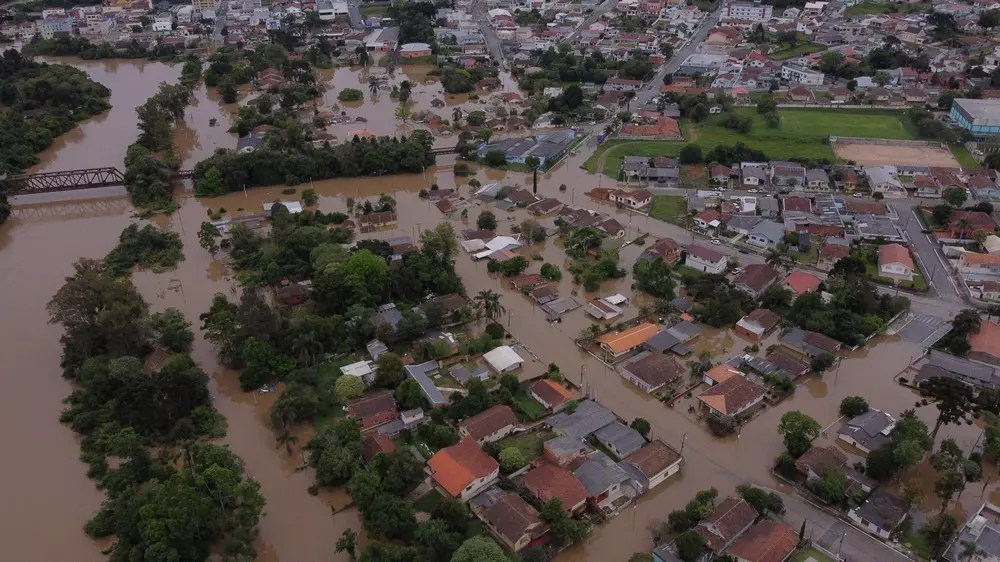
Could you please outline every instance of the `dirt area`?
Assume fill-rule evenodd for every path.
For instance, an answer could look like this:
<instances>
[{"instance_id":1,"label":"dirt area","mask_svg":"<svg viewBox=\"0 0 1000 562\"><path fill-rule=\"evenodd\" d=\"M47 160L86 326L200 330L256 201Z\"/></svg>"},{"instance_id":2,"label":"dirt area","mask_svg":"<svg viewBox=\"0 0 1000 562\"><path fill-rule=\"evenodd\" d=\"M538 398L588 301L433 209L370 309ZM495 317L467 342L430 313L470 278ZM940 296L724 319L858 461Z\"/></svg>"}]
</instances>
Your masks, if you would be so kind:
<instances>
[{"instance_id":1,"label":"dirt area","mask_svg":"<svg viewBox=\"0 0 1000 562\"><path fill-rule=\"evenodd\" d=\"M959 167L959 164L950 151L935 147L901 146L843 143L836 143L833 148L837 157L844 160L851 160L862 166L895 165L913 165L951 167Z\"/></svg>"}]
</instances>

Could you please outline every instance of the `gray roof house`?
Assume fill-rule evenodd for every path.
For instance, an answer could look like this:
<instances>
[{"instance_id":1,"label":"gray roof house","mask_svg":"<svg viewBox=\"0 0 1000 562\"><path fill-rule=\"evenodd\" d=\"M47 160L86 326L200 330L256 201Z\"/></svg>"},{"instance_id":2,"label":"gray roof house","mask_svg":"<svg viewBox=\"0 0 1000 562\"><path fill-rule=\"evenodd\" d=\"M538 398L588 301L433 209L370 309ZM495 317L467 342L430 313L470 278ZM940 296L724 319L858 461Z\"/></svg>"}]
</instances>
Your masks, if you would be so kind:
<instances>
[{"instance_id":1,"label":"gray roof house","mask_svg":"<svg viewBox=\"0 0 1000 562\"><path fill-rule=\"evenodd\" d=\"M605 502L609 503L624 495L630 497L634 495L634 490L629 489L628 483L632 479L622 468L603 452L597 451L589 455L586 459L573 473L586 489L589 497L593 498L606 497L598 504L601 508Z\"/></svg>"},{"instance_id":2,"label":"gray roof house","mask_svg":"<svg viewBox=\"0 0 1000 562\"><path fill-rule=\"evenodd\" d=\"M548 423L559 434L582 438L615 421L617 417L612 411L591 400L579 402L577 409L572 413L561 412L549 418Z\"/></svg>"},{"instance_id":3,"label":"gray roof house","mask_svg":"<svg viewBox=\"0 0 1000 562\"><path fill-rule=\"evenodd\" d=\"M794 328L789 332L781 336L779 341L783 344L810 357L815 357L824 353L836 354L843 344L836 340L820 333Z\"/></svg>"},{"instance_id":4,"label":"gray roof house","mask_svg":"<svg viewBox=\"0 0 1000 562\"><path fill-rule=\"evenodd\" d=\"M804 167L790 162L772 162L771 175L771 182L776 186L792 186L802 188L805 186L806 171Z\"/></svg>"},{"instance_id":5,"label":"gray roof house","mask_svg":"<svg viewBox=\"0 0 1000 562\"><path fill-rule=\"evenodd\" d=\"M909 512L906 502L881 489L875 491L862 505L849 511L848 517L868 532L883 539L888 539L892 533L903 521Z\"/></svg>"},{"instance_id":6,"label":"gray roof house","mask_svg":"<svg viewBox=\"0 0 1000 562\"><path fill-rule=\"evenodd\" d=\"M237 140L236 151L243 153L247 153L255 151L263 145L263 138L253 135L245 135Z\"/></svg>"},{"instance_id":7,"label":"gray roof house","mask_svg":"<svg viewBox=\"0 0 1000 562\"><path fill-rule=\"evenodd\" d=\"M974 543L982 553L977 558L984 561L1000 559L1000 507L987 502L969 517L957 538L950 546L942 558L948 562L967 562L969 556L963 553L966 543Z\"/></svg>"},{"instance_id":8,"label":"gray roof house","mask_svg":"<svg viewBox=\"0 0 1000 562\"><path fill-rule=\"evenodd\" d=\"M433 360L421 364L404 366L408 377L416 380L420 387L422 392L433 407L437 407L447 404L448 402L442 393L436 386L431 377L439 373L440 366L437 361Z\"/></svg>"},{"instance_id":9,"label":"gray roof house","mask_svg":"<svg viewBox=\"0 0 1000 562\"><path fill-rule=\"evenodd\" d=\"M954 378L978 389L988 388L993 389L1000 388L1000 376L997 375L995 367L954 356L932 349L930 356L930 361L922 366L912 381L918 384L930 378L939 376Z\"/></svg>"},{"instance_id":10,"label":"gray roof house","mask_svg":"<svg viewBox=\"0 0 1000 562\"><path fill-rule=\"evenodd\" d=\"M828 191L830 187L830 181L828 176L824 169L814 168L806 171L806 186L807 190L816 191Z\"/></svg>"},{"instance_id":11,"label":"gray roof house","mask_svg":"<svg viewBox=\"0 0 1000 562\"><path fill-rule=\"evenodd\" d=\"M867 412L851 419L839 432L839 439L858 448L866 453L876 450L889 442L889 434L894 426L895 420L892 416L882 410L872 409Z\"/></svg>"},{"instance_id":12,"label":"gray roof house","mask_svg":"<svg viewBox=\"0 0 1000 562\"><path fill-rule=\"evenodd\" d=\"M593 433L594 437L603 445L620 459L626 457L641 448L645 443L645 439L636 430L626 426L620 422L616 421L605 426Z\"/></svg>"},{"instance_id":13,"label":"gray roof house","mask_svg":"<svg viewBox=\"0 0 1000 562\"><path fill-rule=\"evenodd\" d=\"M735 232L739 234L748 235L757 224L764 220L760 217L743 215L733 215L726 224L726 229Z\"/></svg>"},{"instance_id":14,"label":"gray roof house","mask_svg":"<svg viewBox=\"0 0 1000 562\"><path fill-rule=\"evenodd\" d=\"M378 307L374 320L374 325L377 327L382 324L388 324L394 331L398 329L398 326L402 319L402 312L397 309L394 303L388 303Z\"/></svg>"},{"instance_id":15,"label":"gray roof house","mask_svg":"<svg viewBox=\"0 0 1000 562\"><path fill-rule=\"evenodd\" d=\"M373 361L377 360L379 356L389 351L387 346L384 343L377 339L374 339L366 344L366 348L370 355Z\"/></svg>"},{"instance_id":16,"label":"gray roof house","mask_svg":"<svg viewBox=\"0 0 1000 562\"><path fill-rule=\"evenodd\" d=\"M751 230L747 238L748 243L761 247L772 247L781 243L784 238L784 226L774 221L766 220L762 220L755 225Z\"/></svg>"},{"instance_id":17,"label":"gray roof house","mask_svg":"<svg viewBox=\"0 0 1000 562\"><path fill-rule=\"evenodd\" d=\"M641 345L643 349L654 353L663 353L669 350L679 355L684 356L690 354L692 350L683 344L681 339L667 330L662 330Z\"/></svg>"},{"instance_id":18,"label":"gray roof house","mask_svg":"<svg viewBox=\"0 0 1000 562\"><path fill-rule=\"evenodd\" d=\"M757 201L757 206L762 217L769 218L773 218L777 217L780 211L780 204L778 200L772 197L759 197Z\"/></svg>"},{"instance_id":19,"label":"gray roof house","mask_svg":"<svg viewBox=\"0 0 1000 562\"><path fill-rule=\"evenodd\" d=\"M666 331L673 336L677 338L682 342L687 342L695 338L700 334L701 330L698 326L691 322L686 320L684 320L666 329Z\"/></svg>"},{"instance_id":20,"label":"gray roof house","mask_svg":"<svg viewBox=\"0 0 1000 562\"><path fill-rule=\"evenodd\" d=\"M489 372L485 367L479 366L474 372L461 364L454 364L449 369L449 373L454 379L460 383L465 384L473 378L477 378L480 380L485 380L489 378Z\"/></svg>"}]
</instances>

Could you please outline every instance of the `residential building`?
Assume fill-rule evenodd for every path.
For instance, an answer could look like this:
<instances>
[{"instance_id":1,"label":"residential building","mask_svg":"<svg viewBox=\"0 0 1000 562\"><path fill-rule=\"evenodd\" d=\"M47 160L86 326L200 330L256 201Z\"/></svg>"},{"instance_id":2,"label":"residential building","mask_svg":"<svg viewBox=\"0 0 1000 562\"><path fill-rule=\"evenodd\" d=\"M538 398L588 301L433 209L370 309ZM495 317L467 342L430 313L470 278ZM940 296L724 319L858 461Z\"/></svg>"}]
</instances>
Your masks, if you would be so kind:
<instances>
[{"instance_id":1,"label":"residential building","mask_svg":"<svg viewBox=\"0 0 1000 562\"><path fill-rule=\"evenodd\" d=\"M824 80L824 73L798 65L786 63L781 66L781 75L782 79L795 83L810 85L822 85Z\"/></svg>"},{"instance_id":2,"label":"residential building","mask_svg":"<svg viewBox=\"0 0 1000 562\"><path fill-rule=\"evenodd\" d=\"M568 435L563 435L546 441L543 445L543 456L545 460L558 466L565 467L569 465L590 452L591 448L582 438Z\"/></svg>"},{"instance_id":3,"label":"residential building","mask_svg":"<svg viewBox=\"0 0 1000 562\"><path fill-rule=\"evenodd\" d=\"M734 215L725 223L727 231L738 234L738 235L749 236L752 231L757 224L758 224L765 219L756 216Z\"/></svg>"},{"instance_id":4,"label":"residential building","mask_svg":"<svg viewBox=\"0 0 1000 562\"><path fill-rule=\"evenodd\" d=\"M870 495L861 506L853 508L848 511L848 517L867 532L884 540L888 540L892 534L906 518L909 508L905 501L880 488Z\"/></svg>"},{"instance_id":5,"label":"residential building","mask_svg":"<svg viewBox=\"0 0 1000 562\"><path fill-rule=\"evenodd\" d=\"M717 209L707 208L695 215L693 220L696 226L702 229L711 229L718 228L721 223L721 214Z\"/></svg>"},{"instance_id":6,"label":"residential building","mask_svg":"<svg viewBox=\"0 0 1000 562\"><path fill-rule=\"evenodd\" d=\"M741 375L737 375L707 389L698 396L698 400L711 414L719 416L735 416L753 407L762 401L766 393L766 389L754 382Z\"/></svg>"},{"instance_id":7,"label":"residential building","mask_svg":"<svg viewBox=\"0 0 1000 562\"><path fill-rule=\"evenodd\" d=\"M652 261L659 257L669 264L675 264L680 255L678 243L670 238L664 238L648 246L639 257L640 260L647 260Z\"/></svg>"},{"instance_id":8,"label":"residential building","mask_svg":"<svg viewBox=\"0 0 1000 562\"><path fill-rule=\"evenodd\" d=\"M806 169L800 165L790 162L771 162L770 173L770 180L773 185L781 187L791 187L800 190L804 190L806 183Z\"/></svg>"},{"instance_id":9,"label":"residential building","mask_svg":"<svg viewBox=\"0 0 1000 562\"><path fill-rule=\"evenodd\" d=\"M770 520L762 520L751 528L730 547L727 553L739 562L783 562L798 548L798 533L788 525Z\"/></svg>"},{"instance_id":10,"label":"residential building","mask_svg":"<svg viewBox=\"0 0 1000 562\"><path fill-rule=\"evenodd\" d=\"M523 363L523 359L509 346L500 346L490 351L483 355L484 360L497 374L503 374L511 372L520 368Z\"/></svg>"},{"instance_id":11,"label":"residential building","mask_svg":"<svg viewBox=\"0 0 1000 562\"><path fill-rule=\"evenodd\" d=\"M496 405L459 423L459 434L463 437L470 437L480 444L497 441L511 434L517 426L517 419L512 409L505 405Z\"/></svg>"},{"instance_id":12,"label":"residential building","mask_svg":"<svg viewBox=\"0 0 1000 562\"><path fill-rule=\"evenodd\" d=\"M749 264L732 281L735 287L749 293L755 297L759 297L765 289L777 281L779 277L778 272L772 267L766 264Z\"/></svg>"},{"instance_id":13,"label":"residential building","mask_svg":"<svg viewBox=\"0 0 1000 562\"><path fill-rule=\"evenodd\" d=\"M738 368L736 368L726 363L722 363L710 369L703 374L703 382L708 385L712 386L723 383L731 378L742 375Z\"/></svg>"},{"instance_id":14,"label":"residential building","mask_svg":"<svg viewBox=\"0 0 1000 562\"><path fill-rule=\"evenodd\" d=\"M889 413L876 409L871 409L867 412L854 417L838 432L838 439L850 444L867 454L889 443L889 434L895 426L895 420Z\"/></svg>"},{"instance_id":15,"label":"residential building","mask_svg":"<svg viewBox=\"0 0 1000 562\"><path fill-rule=\"evenodd\" d=\"M784 238L784 227L780 224L770 220L761 220L751 229L747 238L747 243L756 246L763 248L770 248L776 246L782 242Z\"/></svg>"},{"instance_id":16,"label":"residential building","mask_svg":"<svg viewBox=\"0 0 1000 562\"><path fill-rule=\"evenodd\" d=\"M794 270L781 284L787 287L791 290L793 295L796 297L809 292L816 291L822 282L817 276L800 270Z\"/></svg>"},{"instance_id":17,"label":"residential building","mask_svg":"<svg viewBox=\"0 0 1000 562\"><path fill-rule=\"evenodd\" d=\"M347 408L347 417L358 421L362 430L369 429L395 420L398 416L397 408L391 392L383 391L368 395L348 403Z\"/></svg>"},{"instance_id":18,"label":"residential building","mask_svg":"<svg viewBox=\"0 0 1000 562\"><path fill-rule=\"evenodd\" d=\"M990 215L984 212L978 211L954 211L949 219L948 228L951 237L956 238L972 239L975 231L980 229L984 230L988 233L992 233L996 228L996 224Z\"/></svg>"},{"instance_id":19,"label":"residential building","mask_svg":"<svg viewBox=\"0 0 1000 562\"><path fill-rule=\"evenodd\" d=\"M645 439L636 430L629 427L618 421L615 421L599 429L593 433L594 438L608 450L620 459L629 455L640 449L645 443Z\"/></svg>"},{"instance_id":20,"label":"residential building","mask_svg":"<svg viewBox=\"0 0 1000 562\"><path fill-rule=\"evenodd\" d=\"M889 166L871 166L864 169L868 179L869 185L873 192L883 193L887 197L905 197L906 193L905 189L895 175L895 169Z\"/></svg>"},{"instance_id":21,"label":"residential building","mask_svg":"<svg viewBox=\"0 0 1000 562\"><path fill-rule=\"evenodd\" d=\"M606 301L605 299L596 299L589 302L585 309L586 313L596 319L601 320L609 320L621 315L623 313L623 309Z\"/></svg>"},{"instance_id":22,"label":"residential building","mask_svg":"<svg viewBox=\"0 0 1000 562\"><path fill-rule=\"evenodd\" d=\"M530 391L532 397L546 408L554 412L557 412L564 408L569 401L573 400L577 397L563 385L550 379L541 379L532 384Z\"/></svg>"},{"instance_id":23,"label":"residential building","mask_svg":"<svg viewBox=\"0 0 1000 562\"><path fill-rule=\"evenodd\" d=\"M855 487L866 493L871 491L877 483L872 479L859 473L849 466L847 456L836 446L813 446L797 459L795 463L797 470L806 477L806 482L810 485L815 485L827 471L833 468L842 470L846 476L848 490Z\"/></svg>"},{"instance_id":24,"label":"residential building","mask_svg":"<svg viewBox=\"0 0 1000 562\"><path fill-rule=\"evenodd\" d=\"M717 554L721 554L739 538L750 529L759 514L755 508L740 497L727 497L714 507L707 517L699 523L695 530L701 535L710 551Z\"/></svg>"},{"instance_id":25,"label":"residential building","mask_svg":"<svg viewBox=\"0 0 1000 562\"><path fill-rule=\"evenodd\" d=\"M610 193L608 197L611 202L618 203L630 208L637 209L643 208L650 205L653 197L652 193L644 189L632 191L615 190Z\"/></svg>"},{"instance_id":26,"label":"residential building","mask_svg":"<svg viewBox=\"0 0 1000 562\"><path fill-rule=\"evenodd\" d=\"M981 562L995 562L1000 559L1000 507L988 502L982 504L980 508L973 513L959 532L958 537L951 544L942 559L948 562L967 562L969 557L966 551L967 543L975 544L981 552L974 557Z\"/></svg>"},{"instance_id":27,"label":"residential building","mask_svg":"<svg viewBox=\"0 0 1000 562\"><path fill-rule=\"evenodd\" d=\"M379 432L368 433L363 439L362 444L362 456L365 462L370 464L376 455L380 453L389 454L396 451L396 446L392 439L386 435Z\"/></svg>"},{"instance_id":28,"label":"residential building","mask_svg":"<svg viewBox=\"0 0 1000 562\"><path fill-rule=\"evenodd\" d=\"M603 452L595 451L586 457L573 474L584 486L588 494L588 501L592 507L599 510L607 507L613 509L623 505L637 495L636 490L630 485L631 477L614 461Z\"/></svg>"},{"instance_id":29,"label":"residential building","mask_svg":"<svg viewBox=\"0 0 1000 562\"><path fill-rule=\"evenodd\" d=\"M963 274L995 275L1000 274L1000 255L994 254L982 254L970 252L963 252L959 258L958 263L958 271Z\"/></svg>"},{"instance_id":30,"label":"residential building","mask_svg":"<svg viewBox=\"0 0 1000 562\"><path fill-rule=\"evenodd\" d=\"M525 164L528 157L533 156L537 158L543 170L564 155L569 149L575 137L573 131L562 131L553 133L539 134L523 138L504 139L496 143L481 147L478 151L478 157L483 158L488 151L497 150L504 152L508 163L514 163Z\"/></svg>"},{"instance_id":31,"label":"residential building","mask_svg":"<svg viewBox=\"0 0 1000 562\"><path fill-rule=\"evenodd\" d=\"M1000 366L1000 325L989 320L981 321L980 329L969 337L969 341L970 349L968 353L968 357L973 360L991 364L991 365Z\"/></svg>"},{"instance_id":32,"label":"residential building","mask_svg":"<svg viewBox=\"0 0 1000 562\"><path fill-rule=\"evenodd\" d=\"M988 389L1000 389L1000 377L996 372L996 368L987 364L958 357L936 350L932 350L928 362L920 367L919 372L913 377L913 382L917 384L934 377L950 377L965 383L977 390Z\"/></svg>"},{"instance_id":33,"label":"residential building","mask_svg":"<svg viewBox=\"0 0 1000 562\"><path fill-rule=\"evenodd\" d=\"M616 414L592 400L585 400L580 402L576 410L571 413L561 412L550 417L546 420L549 426L558 434L581 439L603 427L617 420Z\"/></svg>"},{"instance_id":34,"label":"residential building","mask_svg":"<svg viewBox=\"0 0 1000 562\"><path fill-rule=\"evenodd\" d=\"M430 419L424 415L423 409L418 408L399 412L399 418L377 428L377 432L390 438L398 435L405 430L413 430Z\"/></svg>"},{"instance_id":35,"label":"residential building","mask_svg":"<svg viewBox=\"0 0 1000 562\"><path fill-rule=\"evenodd\" d=\"M546 533L547 527L540 518L538 512L515 492L503 492L483 513L482 518L492 533L507 549L516 554L526 547L533 541Z\"/></svg>"},{"instance_id":36,"label":"residential building","mask_svg":"<svg viewBox=\"0 0 1000 562\"><path fill-rule=\"evenodd\" d=\"M205 11L210 11L215 12L218 6L218 0L193 0L192 3L194 9L200 12Z\"/></svg>"},{"instance_id":37,"label":"residential building","mask_svg":"<svg viewBox=\"0 0 1000 562\"><path fill-rule=\"evenodd\" d=\"M767 309L759 308L746 315L737 322L734 329L736 333L751 341L757 342L762 338L780 322L780 316L776 313Z\"/></svg>"},{"instance_id":38,"label":"residential building","mask_svg":"<svg viewBox=\"0 0 1000 562\"><path fill-rule=\"evenodd\" d=\"M405 366L407 376L417 381L420 386L422 392L428 400L432 407L439 407L448 404L447 400L432 380L430 376L438 376L440 368L439 364L435 359L421 364Z\"/></svg>"},{"instance_id":39,"label":"residential building","mask_svg":"<svg viewBox=\"0 0 1000 562\"><path fill-rule=\"evenodd\" d=\"M681 378L688 370L671 356L661 353L642 352L629 360L623 365L619 367L619 375L648 393L652 393Z\"/></svg>"},{"instance_id":40,"label":"residential building","mask_svg":"<svg viewBox=\"0 0 1000 562\"><path fill-rule=\"evenodd\" d=\"M737 1L731 2L723 8L721 18L723 21L736 20L742 20L757 23L766 23L772 19L773 11L773 6L768 4L764 4L758 0L752 1Z\"/></svg>"},{"instance_id":41,"label":"residential building","mask_svg":"<svg viewBox=\"0 0 1000 562\"><path fill-rule=\"evenodd\" d=\"M342 374L346 376L352 376L360 378L368 388L374 385L376 376L376 367L374 361L364 361L364 360L341 367Z\"/></svg>"},{"instance_id":42,"label":"residential building","mask_svg":"<svg viewBox=\"0 0 1000 562\"><path fill-rule=\"evenodd\" d=\"M632 477L639 496L663 483L666 479L680 471L683 464L683 458L679 452L669 445L658 439L654 439L624 459L619 465Z\"/></svg>"},{"instance_id":43,"label":"residential building","mask_svg":"<svg viewBox=\"0 0 1000 562\"><path fill-rule=\"evenodd\" d=\"M720 274L724 272L728 263L728 260L726 255L712 249L697 245L691 244L686 249L686 259L684 265L705 273L716 274Z\"/></svg>"},{"instance_id":44,"label":"residential building","mask_svg":"<svg viewBox=\"0 0 1000 562\"><path fill-rule=\"evenodd\" d=\"M953 100L949 115L960 126L966 129L976 137L994 136L1000 134L1000 100L990 99L975 99L960 98Z\"/></svg>"},{"instance_id":45,"label":"residential building","mask_svg":"<svg viewBox=\"0 0 1000 562\"><path fill-rule=\"evenodd\" d=\"M826 192L830 190L830 182L829 177L823 169L814 168L806 170L806 189L809 191L819 191Z\"/></svg>"},{"instance_id":46,"label":"residential building","mask_svg":"<svg viewBox=\"0 0 1000 562\"><path fill-rule=\"evenodd\" d=\"M914 277L914 263L912 259L908 248L899 244L892 243L879 246L878 261L879 275L885 277L898 281L912 281Z\"/></svg>"},{"instance_id":47,"label":"residential building","mask_svg":"<svg viewBox=\"0 0 1000 562\"><path fill-rule=\"evenodd\" d=\"M598 337L596 341L606 353L615 358L620 357L634 350L643 344L647 340L656 334L659 330L656 325L648 322L644 322L640 324L621 332L611 332Z\"/></svg>"},{"instance_id":48,"label":"residential building","mask_svg":"<svg viewBox=\"0 0 1000 562\"><path fill-rule=\"evenodd\" d=\"M432 54L430 45L426 43L407 43L400 46L398 57L404 59L420 58L429 56Z\"/></svg>"},{"instance_id":49,"label":"residential building","mask_svg":"<svg viewBox=\"0 0 1000 562\"><path fill-rule=\"evenodd\" d=\"M523 478L525 488L543 503L555 498L560 500L564 509L571 514L579 514L585 506L588 495L587 489L583 485L568 469L548 462L542 462L536 467L526 473Z\"/></svg>"},{"instance_id":50,"label":"residential building","mask_svg":"<svg viewBox=\"0 0 1000 562\"><path fill-rule=\"evenodd\" d=\"M811 358L826 353L834 356L844 344L821 333L801 329L796 327L781 337L780 341L783 345Z\"/></svg>"},{"instance_id":51,"label":"residential building","mask_svg":"<svg viewBox=\"0 0 1000 562\"><path fill-rule=\"evenodd\" d=\"M462 501L467 501L494 483L499 476L499 464L482 450L472 437L465 437L457 444L440 450L426 463L431 471L433 480L451 496Z\"/></svg>"}]
</instances>

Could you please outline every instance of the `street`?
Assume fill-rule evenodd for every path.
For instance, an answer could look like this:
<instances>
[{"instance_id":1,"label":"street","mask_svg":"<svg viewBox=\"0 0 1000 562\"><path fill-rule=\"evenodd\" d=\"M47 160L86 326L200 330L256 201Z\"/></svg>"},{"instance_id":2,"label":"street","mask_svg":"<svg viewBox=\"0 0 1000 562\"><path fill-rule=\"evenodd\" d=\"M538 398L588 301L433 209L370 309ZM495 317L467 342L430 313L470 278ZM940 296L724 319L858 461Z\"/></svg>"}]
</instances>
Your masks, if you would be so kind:
<instances>
[{"instance_id":1,"label":"street","mask_svg":"<svg viewBox=\"0 0 1000 562\"><path fill-rule=\"evenodd\" d=\"M913 252L917 258L918 264L939 298L952 302L963 302L958 289L950 274L950 269L937 244L931 241L928 235L921 232L923 226L916 214L914 207L916 203L912 200L885 200L899 217L900 226L904 231Z\"/></svg>"},{"instance_id":2,"label":"street","mask_svg":"<svg viewBox=\"0 0 1000 562\"><path fill-rule=\"evenodd\" d=\"M659 89L666 74L676 72L684 60L696 51L697 47L705 40L709 32L719 22L722 10L720 2L720 8L706 17L704 21L700 24L695 34L686 42L682 48L676 51L671 59L657 71L654 77L646 87L637 94L637 100L642 104L648 102L659 94Z\"/></svg>"}]
</instances>

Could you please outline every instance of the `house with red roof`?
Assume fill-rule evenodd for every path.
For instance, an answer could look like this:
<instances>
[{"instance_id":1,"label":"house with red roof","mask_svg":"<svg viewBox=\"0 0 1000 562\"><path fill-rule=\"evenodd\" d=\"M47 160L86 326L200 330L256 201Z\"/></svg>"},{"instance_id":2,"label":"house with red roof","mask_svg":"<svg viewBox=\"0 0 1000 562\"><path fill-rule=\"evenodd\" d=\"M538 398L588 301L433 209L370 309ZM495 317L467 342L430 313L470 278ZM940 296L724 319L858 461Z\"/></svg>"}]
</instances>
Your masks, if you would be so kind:
<instances>
[{"instance_id":1,"label":"house with red roof","mask_svg":"<svg viewBox=\"0 0 1000 562\"><path fill-rule=\"evenodd\" d=\"M749 530L759 515L756 509L741 498L735 497L728 497L714 507L708 516L694 529L704 540L707 547L713 552L719 554L723 552L745 533Z\"/></svg>"},{"instance_id":2,"label":"house with red roof","mask_svg":"<svg viewBox=\"0 0 1000 562\"><path fill-rule=\"evenodd\" d=\"M787 525L770 520L762 520L751 528L730 547L727 553L739 562L783 562L791 556L798 546L798 535L796 531Z\"/></svg>"},{"instance_id":3,"label":"house with red roof","mask_svg":"<svg viewBox=\"0 0 1000 562\"><path fill-rule=\"evenodd\" d=\"M532 384L530 390L531 396L542 405L553 412L557 412L561 410L572 400L576 399L576 395L561 384L550 379L541 379Z\"/></svg>"},{"instance_id":4,"label":"house with red roof","mask_svg":"<svg viewBox=\"0 0 1000 562\"><path fill-rule=\"evenodd\" d=\"M360 426L363 430L375 427L395 420L398 416L397 408L391 392L383 391L368 395L348 403L347 408L347 417L358 421Z\"/></svg>"},{"instance_id":5,"label":"house with red roof","mask_svg":"<svg viewBox=\"0 0 1000 562\"><path fill-rule=\"evenodd\" d=\"M803 294L817 290L822 281L816 276L800 270L795 270L781 284L787 287L792 291L793 295L797 297Z\"/></svg>"},{"instance_id":6,"label":"house with red roof","mask_svg":"<svg viewBox=\"0 0 1000 562\"><path fill-rule=\"evenodd\" d=\"M996 224L989 214L979 211L954 211L950 219L947 228L952 238L965 238L970 239L976 230L982 229L989 233L993 233L996 228Z\"/></svg>"},{"instance_id":7,"label":"house with red roof","mask_svg":"<svg viewBox=\"0 0 1000 562\"><path fill-rule=\"evenodd\" d=\"M588 495L587 490L571 471L563 467L547 462L543 462L524 475L524 485L529 492L543 503L555 498L560 500L564 509L572 514L578 514L585 508Z\"/></svg>"},{"instance_id":8,"label":"house with red roof","mask_svg":"<svg viewBox=\"0 0 1000 562\"><path fill-rule=\"evenodd\" d=\"M698 400L710 414L721 416L735 416L760 403L766 394L766 389L741 374L737 374L708 388L698 396Z\"/></svg>"},{"instance_id":9,"label":"house with red roof","mask_svg":"<svg viewBox=\"0 0 1000 562\"><path fill-rule=\"evenodd\" d=\"M499 465L497 461L484 452L472 437L465 437L458 444L441 449L427 463L436 484L451 496L462 501L467 501L494 483L499 475Z\"/></svg>"},{"instance_id":10,"label":"house with red roof","mask_svg":"<svg viewBox=\"0 0 1000 562\"><path fill-rule=\"evenodd\" d=\"M898 281L912 281L914 276L915 267L908 248L899 244L892 243L879 246L878 261L879 275L885 277Z\"/></svg>"},{"instance_id":11,"label":"house with red roof","mask_svg":"<svg viewBox=\"0 0 1000 562\"><path fill-rule=\"evenodd\" d=\"M510 434L517 426L517 419L512 409L505 405L496 405L459 423L459 434L463 437L471 437L481 444L499 440Z\"/></svg>"}]
</instances>

